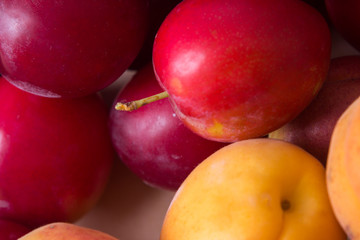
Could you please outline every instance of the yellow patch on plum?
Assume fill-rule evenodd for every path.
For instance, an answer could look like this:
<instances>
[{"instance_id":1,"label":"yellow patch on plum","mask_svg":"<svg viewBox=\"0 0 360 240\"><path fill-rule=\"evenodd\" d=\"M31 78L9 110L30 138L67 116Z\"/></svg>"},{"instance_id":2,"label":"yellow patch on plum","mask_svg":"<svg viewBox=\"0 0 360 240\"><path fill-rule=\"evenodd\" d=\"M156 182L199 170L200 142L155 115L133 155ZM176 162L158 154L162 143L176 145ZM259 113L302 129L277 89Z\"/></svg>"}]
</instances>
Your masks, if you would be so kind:
<instances>
[{"instance_id":1,"label":"yellow patch on plum","mask_svg":"<svg viewBox=\"0 0 360 240\"><path fill-rule=\"evenodd\" d=\"M183 86L179 78L174 77L174 78L171 79L170 83L171 89L174 89L178 95L179 94L183 91Z\"/></svg>"},{"instance_id":2,"label":"yellow patch on plum","mask_svg":"<svg viewBox=\"0 0 360 240\"><path fill-rule=\"evenodd\" d=\"M207 132L212 136L222 136L223 134L223 125L219 122L216 120L215 119L213 125L208 128L207 127Z\"/></svg>"},{"instance_id":3,"label":"yellow patch on plum","mask_svg":"<svg viewBox=\"0 0 360 240\"><path fill-rule=\"evenodd\" d=\"M322 82L318 82L315 86L313 90L313 96L315 96L319 91L322 85Z\"/></svg>"}]
</instances>

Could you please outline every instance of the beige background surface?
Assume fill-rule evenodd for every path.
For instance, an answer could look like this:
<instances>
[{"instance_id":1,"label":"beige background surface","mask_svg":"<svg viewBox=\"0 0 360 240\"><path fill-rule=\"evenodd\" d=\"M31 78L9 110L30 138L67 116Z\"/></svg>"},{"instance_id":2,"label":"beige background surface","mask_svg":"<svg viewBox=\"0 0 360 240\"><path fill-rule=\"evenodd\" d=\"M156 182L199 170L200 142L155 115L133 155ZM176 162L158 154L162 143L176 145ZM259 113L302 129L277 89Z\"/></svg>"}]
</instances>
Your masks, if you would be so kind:
<instances>
[{"instance_id":1,"label":"beige background surface","mask_svg":"<svg viewBox=\"0 0 360 240\"><path fill-rule=\"evenodd\" d=\"M174 194L174 192L167 191L153 188L146 185L139 179L123 166L120 160L116 160L111 179L107 188L102 198L96 207L76 223L79 225L88 227L102 231L114 236L122 240L158 240L163 219ZM334 31L333 38L333 42L332 57L359 54ZM127 81L135 72L127 71L119 80L103 91L107 101L110 103L121 86L121 81Z\"/></svg>"}]
</instances>

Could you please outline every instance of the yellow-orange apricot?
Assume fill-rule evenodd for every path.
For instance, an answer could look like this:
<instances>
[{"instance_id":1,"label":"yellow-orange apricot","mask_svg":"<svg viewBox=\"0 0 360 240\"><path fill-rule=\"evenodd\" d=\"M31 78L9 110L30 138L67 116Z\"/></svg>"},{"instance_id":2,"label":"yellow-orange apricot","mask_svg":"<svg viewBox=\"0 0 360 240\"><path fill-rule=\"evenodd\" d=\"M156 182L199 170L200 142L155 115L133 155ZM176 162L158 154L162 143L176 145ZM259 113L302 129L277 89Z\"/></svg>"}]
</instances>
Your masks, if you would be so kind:
<instances>
[{"instance_id":1,"label":"yellow-orange apricot","mask_svg":"<svg viewBox=\"0 0 360 240\"><path fill-rule=\"evenodd\" d=\"M317 240L321 239L332 240L346 239L346 235L338 223L335 217L329 201L325 179L325 170L321 163L311 155L295 145L278 140L262 138L242 141L231 144L219 150L202 162L187 178L176 193L166 215L161 232L161 240L246 240Z\"/></svg>"},{"instance_id":2,"label":"yellow-orange apricot","mask_svg":"<svg viewBox=\"0 0 360 240\"><path fill-rule=\"evenodd\" d=\"M360 173L359 175L360 162L360 97L354 102L352 103L342 115L336 125L331 138L326 173L327 171L327 183L330 200L336 215L340 223L345 230L350 239L355 240L360 238Z\"/></svg>"}]
</instances>

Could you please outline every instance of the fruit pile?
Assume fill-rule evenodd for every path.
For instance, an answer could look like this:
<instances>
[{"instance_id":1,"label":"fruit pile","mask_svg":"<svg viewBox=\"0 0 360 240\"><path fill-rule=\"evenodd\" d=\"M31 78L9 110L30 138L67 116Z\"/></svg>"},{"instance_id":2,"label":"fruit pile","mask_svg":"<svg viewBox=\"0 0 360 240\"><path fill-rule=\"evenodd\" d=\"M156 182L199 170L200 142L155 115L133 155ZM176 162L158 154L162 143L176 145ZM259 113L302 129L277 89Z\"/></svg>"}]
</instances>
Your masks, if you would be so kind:
<instances>
[{"instance_id":1,"label":"fruit pile","mask_svg":"<svg viewBox=\"0 0 360 240\"><path fill-rule=\"evenodd\" d=\"M173 240L230 239L322 239L331 240L360 239L360 178L357 172L360 143L358 136L360 132L360 29L357 18L360 14L360 1L349 0L346 6L339 0L101 0L0 0L0 180L0 240L60 240L65 239L82 240L149 239ZM335 32L352 48L354 54L334 55ZM134 225L131 217L136 215L152 229L148 232ZM142 237L119 233L109 228L117 228L134 233L143 232ZM162 205L167 207L158 212L159 194L165 194ZM147 212L149 208L158 210L156 222ZM124 219L114 223L114 214Z\"/></svg>"}]
</instances>

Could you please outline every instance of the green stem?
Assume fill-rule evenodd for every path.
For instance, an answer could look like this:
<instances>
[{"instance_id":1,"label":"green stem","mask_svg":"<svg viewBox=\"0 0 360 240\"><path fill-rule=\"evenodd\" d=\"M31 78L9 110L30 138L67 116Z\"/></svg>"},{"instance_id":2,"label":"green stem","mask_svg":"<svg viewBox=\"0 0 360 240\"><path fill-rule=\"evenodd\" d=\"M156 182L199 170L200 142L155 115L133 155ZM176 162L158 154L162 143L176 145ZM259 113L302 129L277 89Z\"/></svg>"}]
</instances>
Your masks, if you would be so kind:
<instances>
[{"instance_id":1,"label":"green stem","mask_svg":"<svg viewBox=\"0 0 360 240\"><path fill-rule=\"evenodd\" d=\"M149 103L155 102L155 101L169 97L168 92L165 91L158 94L148 97L139 100L123 103L119 102L115 105L115 109L117 110L124 111L132 111L137 109Z\"/></svg>"}]
</instances>

